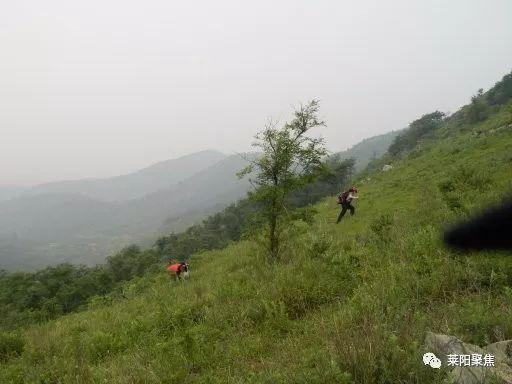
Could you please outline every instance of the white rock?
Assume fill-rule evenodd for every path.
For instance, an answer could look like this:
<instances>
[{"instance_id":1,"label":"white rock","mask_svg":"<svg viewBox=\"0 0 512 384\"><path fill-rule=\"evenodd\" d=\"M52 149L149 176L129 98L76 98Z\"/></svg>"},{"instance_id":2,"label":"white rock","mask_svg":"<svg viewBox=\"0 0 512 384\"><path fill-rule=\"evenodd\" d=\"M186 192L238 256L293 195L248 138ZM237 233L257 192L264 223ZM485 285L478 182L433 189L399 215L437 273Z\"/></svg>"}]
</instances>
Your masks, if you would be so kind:
<instances>
[{"instance_id":1,"label":"white rock","mask_svg":"<svg viewBox=\"0 0 512 384\"><path fill-rule=\"evenodd\" d=\"M499 383L512 383L512 340L504 341L492 344L482 347L466 343L452 336L428 332L425 341L425 346L428 351L431 352L441 359L443 366L447 367L447 356L451 354L462 355L481 354L479 355L490 354L495 356L495 367L464 366L448 367L450 370L451 382L455 384L475 384L496 383L495 379Z\"/></svg>"}]
</instances>

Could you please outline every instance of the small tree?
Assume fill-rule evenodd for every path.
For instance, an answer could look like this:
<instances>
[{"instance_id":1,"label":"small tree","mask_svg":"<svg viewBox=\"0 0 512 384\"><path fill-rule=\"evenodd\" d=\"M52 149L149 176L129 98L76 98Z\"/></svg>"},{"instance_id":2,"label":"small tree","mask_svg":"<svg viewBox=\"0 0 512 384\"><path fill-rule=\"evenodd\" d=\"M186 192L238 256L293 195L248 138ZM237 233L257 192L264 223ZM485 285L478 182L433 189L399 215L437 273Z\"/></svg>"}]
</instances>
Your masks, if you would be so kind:
<instances>
[{"instance_id":1,"label":"small tree","mask_svg":"<svg viewBox=\"0 0 512 384\"><path fill-rule=\"evenodd\" d=\"M479 89L476 95L472 96L471 101L468 107L467 112L467 118L470 123L476 123L482 121L486 119L488 115L488 106L483 89Z\"/></svg>"},{"instance_id":2,"label":"small tree","mask_svg":"<svg viewBox=\"0 0 512 384\"><path fill-rule=\"evenodd\" d=\"M249 199L258 203L262 208L262 214L268 226L269 252L272 260L277 259L279 251L279 240L281 229L281 224L288 211L288 203L287 198L291 192L313 181L321 173L324 168L322 161L327 152L322 138L314 138L306 136L312 128L326 125L318 118L319 104L317 100L313 100L295 110L293 119L281 128L277 128L275 122L270 122L263 131L256 135L256 142L252 144L262 154L255 160L250 160L250 165L238 173L241 178L254 172L254 176L250 180L255 189L249 193Z\"/></svg>"}]
</instances>

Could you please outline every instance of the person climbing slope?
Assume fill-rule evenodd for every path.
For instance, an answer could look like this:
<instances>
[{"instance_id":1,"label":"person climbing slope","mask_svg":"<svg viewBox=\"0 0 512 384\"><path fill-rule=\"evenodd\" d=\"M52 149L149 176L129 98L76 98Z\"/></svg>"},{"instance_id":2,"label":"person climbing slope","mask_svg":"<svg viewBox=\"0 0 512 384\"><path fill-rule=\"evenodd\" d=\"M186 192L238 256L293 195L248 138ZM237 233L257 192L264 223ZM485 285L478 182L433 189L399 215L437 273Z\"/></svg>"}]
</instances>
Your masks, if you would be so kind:
<instances>
[{"instance_id":1,"label":"person climbing slope","mask_svg":"<svg viewBox=\"0 0 512 384\"><path fill-rule=\"evenodd\" d=\"M356 187L352 186L349 190L342 193L337 197L337 203L341 205L341 210L338 216L336 223L338 224L345 214L347 210L351 210L350 211L351 216L355 214L355 207L351 204L352 200L358 198L357 193L358 192Z\"/></svg>"},{"instance_id":2,"label":"person climbing slope","mask_svg":"<svg viewBox=\"0 0 512 384\"><path fill-rule=\"evenodd\" d=\"M183 278L187 278L189 274L189 268L187 263L185 262L180 262L182 263L178 263L170 264L167 268L167 270L172 277L173 277L178 281L182 280Z\"/></svg>"}]
</instances>

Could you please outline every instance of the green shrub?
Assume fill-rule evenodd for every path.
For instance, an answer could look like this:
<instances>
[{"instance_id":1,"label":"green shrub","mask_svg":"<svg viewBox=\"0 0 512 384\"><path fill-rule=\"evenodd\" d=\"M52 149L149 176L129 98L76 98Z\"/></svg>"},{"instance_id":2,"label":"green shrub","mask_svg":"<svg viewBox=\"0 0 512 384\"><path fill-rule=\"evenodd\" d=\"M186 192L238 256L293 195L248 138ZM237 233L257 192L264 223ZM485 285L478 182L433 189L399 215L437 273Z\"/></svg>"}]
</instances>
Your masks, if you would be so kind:
<instances>
[{"instance_id":1,"label":"green shrub","mask_svg":"<svg viewBox=\"0 0 512 384\"><path fill-rule=\"evenodd\" d=\"M370 228L372 232L376 235L379 240L386 242L390 240L390 232L392 227L393 221L392 217L388 214L383 214L374 219L370 224Z\"/></svg>"},{"instance_id":2,"label":"green shrub","mask_svg":"<svg viewBox=\"0 0 512 384\"><path fill-rule=\"evenodd\" d=\"M0 332L0 361L7 361L13 358L20 357L24 349L24 340L19 334L13 333Z\"/></svg>"},{"instance_id":3,"label":"green shrub","mask_svg":"<svg viewBox=\"0 0 512 384\"><path fill-rule=\"evenodd\" d=\"M164 271L157 277L144 276L125 285L116 285L130 298L119 300L93 298L90 310L61 317L44 325L27 327L24 331L25 349L19 349L0 365L0 383L169 383L180 382L193 384L278 383L426 383L448 383L447 371L427 368L421 362L426 331L453 335L465 341L482 345L512 337L512 257L498 252L484 252L467 255L446 250L441 241L444 227L463 214L474 214L487 205L499 201L511 186L512 170L508 163L512 133L507 131L498 137L487 136L488 149L483 151L469 131L476 128L485 132L509 116L500 112L476 126L464 126L464 116L442 124L440 139L424 147L420 156L395 162L395 171L385 174L376 168L362 187L355 216L334 226L337 208L331 197L313 207L319 212L304 220L299 213L286 231L286 258L267 264L265 249L252 235L219 251L202 252L193 256L191 278L183 284L170 283ZM186 240L170 238L160 243L180 253L224 242L222 227L230 221L219 217L209 223L213 234L209 237L190 231ZM135 261L155 255L131 249ZM42 290L33 289L31 299L41 297ZM70 268L60 268L61 274L74 276ZM18 275L8 283L15 284L24 277ZM40 317L40 312L31 312L29 316ZM462 150L452 151L454 145Z\"/></svg>"},{"instance_id":4,"label":"green shrub","mask_svg":"<svg viewBox=\"0 0 512 384\"><path fill-rule=\"evenodd\" d=\"M309 205L304 207L295 209L291 215L290 219L295 220L301 220L305 222L309 225L313 225L315 215L319 212L317 210L313 205Z\"/></svg>"},{"instance_id":5,"label":"green shrub","mask_svg":"<svg viewBox=\"0 0 512 384\"><path fill-rule=\"evenodd\" d=\"M312 236L308 246L307 251L308 256L314 259L317 258L321 258L326 255L332 246L332 239L324 234L319 235L321 236Z\"/></svg>"},{"instance_id":6,"label":"green shrub","mask_svg":"<svg viewBox=\"0 0 512 384\"><path fill-rule=\"evenodd\" d=\"M105 359L118 353L126 347L121 339L116 334L99 331L95 331L91 333L83 335L81 340L83 344L87 359L94 364L97 364Z\"/></svg>"},{"instance_id":7,"label":"green shrub","mask_svg":"<svg viewBox=\"0 0 512 384\"><path fill-rule=\"evenodd\" d=\"M448 208L452 211L456 213L467 213L467 210L460 196L456 194L449 194L447 193L443 195L443 198Z\"/></svg>"}]
</instances>

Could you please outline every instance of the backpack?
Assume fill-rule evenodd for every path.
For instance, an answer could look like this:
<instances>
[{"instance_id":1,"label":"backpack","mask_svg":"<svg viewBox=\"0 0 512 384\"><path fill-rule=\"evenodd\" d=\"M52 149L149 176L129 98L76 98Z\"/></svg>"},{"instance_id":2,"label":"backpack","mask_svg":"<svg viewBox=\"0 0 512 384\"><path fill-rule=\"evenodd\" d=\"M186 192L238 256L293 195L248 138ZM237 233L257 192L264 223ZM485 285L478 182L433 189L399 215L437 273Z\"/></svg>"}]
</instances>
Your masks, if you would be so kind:
<instances>
[{"instance_id":1,"label":"backpack","mask_svg":"<svg viewBox=\"0 0 512 384\"><path fill-rule=\"evenodd\" d=\"M337 204L342 204L346 203L347 198L350 193L350 191L346 191L339 195L338 195L336 200Z\"/></svg>"}]
</instances>

